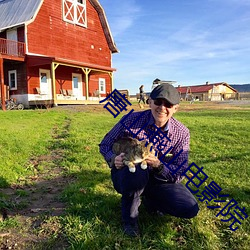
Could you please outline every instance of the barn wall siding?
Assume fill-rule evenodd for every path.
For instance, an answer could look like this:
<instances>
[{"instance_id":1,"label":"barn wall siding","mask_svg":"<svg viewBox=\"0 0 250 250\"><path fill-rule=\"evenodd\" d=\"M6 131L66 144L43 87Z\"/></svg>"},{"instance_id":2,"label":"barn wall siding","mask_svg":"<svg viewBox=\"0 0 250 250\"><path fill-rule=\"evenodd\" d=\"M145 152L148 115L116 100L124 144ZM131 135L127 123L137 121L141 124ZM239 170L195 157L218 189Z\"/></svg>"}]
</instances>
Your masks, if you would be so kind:
<instances>
[{"instance_id":1,"label":"barn wall siding","mask_svg":"<svg viewBox=\"0 0 250 250\"><path fill-rule=\"evenodd\" d=\"M55 75L56 80L56 84L57 94L60 94L60 89L72 90L72 75L73 73L77 74L81 74L82 78L82 91L83 89L82 95L85 96L86 96L86 91L84 79L85 79L85 75L83 73L79 72L79 70L75 68L72 68L63 66L59 66L56 70Z\"/></svg>"},{"instance_id":2,"label":"barn wall siding","mask_svg":"<svg viewBox=\"0 0 250 250\"><path fill-rule=\"evenodd\" d=\"M29 67L27 68L28 82L28 93L33 94L37 94L36 88L40 86L39 71L39 67ZM49 69L49 67L42 66L44 67L41 68L45 69Z\"/></svg>"},{"instance_id":3,"label":"barn wall siding","mask_svg":"<svg viewBox=\"0 0 250 250\"><path fill-rule=\"evenodd\" d=\"M27 29L28 45L29 53L41 54L56 57L62 58L105 66L111 67L111 54L97 13L93 6L87 0L87 20L88 26L86 28L63 21L62 12L62 1L55 1L45 0L34 22L28 25Z\"/></svg>"},{"instance_id":4,"label":"barn wall siding","mask_svg":"<svg viewBox=\"0 0 250 250\"><path fill-rule=\"evenodd\" d=\"M110 77L106 74L99 74L95 75L91 75L90 78L89 92L89 96L94 96L95 91L99 89L99 78L104 78L106 83L106 92L111 92L111 82ZM102 97L104 97L107 95L105 94L101 94Z\"/></svg>"},{"instance_id":5,"label":"barn wall siding","mask_svg":"<svg viewBox=\"0 0 250 250\"><path fill-rule=\"evenodd\" d=\"M60 66L56 69L55 73L56 85L57 92L55 93L59 94L60 93L60 89L72 89L72 69L64 66Z\"/></svg>"},{"instance_id":6,"label":"barn wall siding","mask_svg":"<svg viewBox=\"0 0 250 250\"><path fill-rule=\"evenodd\" d=\"M12 70L16 70L17 76L17 90L9 90L9 94L11 95L15 95L27 93L27 87L26 71L26 67L25 63L19 63L5 62L4 64L5 72L4 76L4 80L7 86L9 85L8 72L8 71Z\"/></svg>"},{"instance_id":7,"label":"barn wall siding","mask_svg":"<svg viewBox=\"0 0 250 250\"><path fill-rule=\"evenodd\" d=\"M56 69L55 73L56 93L57 94L61 94L60 91L62 89L68 90L72 90L72 73L76 73L79 74L79 70L78 72L77 69L69 67L64 66L60 66ZM36 89L36 87L40 87L39 69L45 69L50 70L50 66L48 65L43 65L41 66L37 66L29 67L27 74L28 74L28 79L29 93L32 94L37 94ZM84 74L80 74L82 75L83 87L82 86L83 92L83 96L87 95L86 94L85 81L84 83L85 76Z\"/></svg>"}]
</instances>

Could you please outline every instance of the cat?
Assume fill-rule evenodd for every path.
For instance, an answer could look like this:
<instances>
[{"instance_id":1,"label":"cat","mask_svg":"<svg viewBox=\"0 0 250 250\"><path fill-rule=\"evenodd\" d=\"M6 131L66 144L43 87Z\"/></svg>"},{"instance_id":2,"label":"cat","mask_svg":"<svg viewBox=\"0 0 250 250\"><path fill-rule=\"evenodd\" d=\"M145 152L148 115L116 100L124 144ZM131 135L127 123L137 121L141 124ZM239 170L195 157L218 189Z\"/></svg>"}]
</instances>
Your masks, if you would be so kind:
<instances>
[{"instance_id":1,"label":"cat","mask_svg":"<svg viewBox=\"0 0 250 250\"><path fill-rule=\"evenodd\" d=\"M147 143L147 141L146 140L140 141L135 138L129 137L123 137L119 139L113 144L113 145L112 149L115 154L118 155L122 153L125 153L123 160L124 165L128 166L130 172L134 173L136 171L135 164L140 163L141 163L141 167L142 169L146 169L147 167L146 158L149 156L150 152L154 154L155 154L152 143Z\"/></svg>"}]
</instances>

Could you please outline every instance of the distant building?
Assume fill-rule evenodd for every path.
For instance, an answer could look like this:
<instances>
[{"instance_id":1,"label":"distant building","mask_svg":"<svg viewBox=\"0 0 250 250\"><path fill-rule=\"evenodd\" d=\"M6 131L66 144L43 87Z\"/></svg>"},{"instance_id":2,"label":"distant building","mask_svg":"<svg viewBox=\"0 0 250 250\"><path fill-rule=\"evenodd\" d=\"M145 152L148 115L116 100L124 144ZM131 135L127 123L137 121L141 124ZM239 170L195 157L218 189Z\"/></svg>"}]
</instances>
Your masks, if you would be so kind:
<instances>
[{"instance_id":1,"label":"distant building","mask_svg":"<svg viewBox=\"0 0 250 250\"><path fill-rule=\"evenodd\" d=\"M230 99L234 99L236 98L237 90L232 87L228 84L224 82L216 83L212 83L206 82L206 84L193 86L185 86L181 87L180 84L177 88L177 89L180 94L181 99L184 100L190 101L194 99L196 100L205 101L220 101Z\"/></svg>"},{"instance_id":2,"label":"distant building","mask_svg":"<svg viewBox=\"0 0 250 250\"><path fill-rule=\"evenodd\" d=\"M152 90L157 86L161 84L166 84L164 83L173 84L177 82L175 81L169 81L161 80L157 78L153 81L152 87L151 91Z\"/></svg>"}]
</instances>

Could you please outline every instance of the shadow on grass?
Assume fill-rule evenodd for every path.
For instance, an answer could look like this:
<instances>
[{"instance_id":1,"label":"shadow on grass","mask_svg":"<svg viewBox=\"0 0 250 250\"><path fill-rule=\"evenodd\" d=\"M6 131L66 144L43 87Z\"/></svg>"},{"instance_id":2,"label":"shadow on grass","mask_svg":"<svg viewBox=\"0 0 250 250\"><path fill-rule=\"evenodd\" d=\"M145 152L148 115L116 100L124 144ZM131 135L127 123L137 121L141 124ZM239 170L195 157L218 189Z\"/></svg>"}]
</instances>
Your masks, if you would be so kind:
<instances>
[{"instance_id":1,"label":"shadow on grass","mask_svg":"<svg viewBox=\"0 0 250 250\"><path fill-rule=\"evenodd\" d=\"M249 153L247 152L245 153L235 153L232 155L226 155L226 154L222 156L210 158L205 160L204 158L199 161L199 165L210 163L220 162L238 160L242 160L243 157L248 157L249 155ZM233 165L233 162L232 163Z\"/></svg>"},{"instance_id":2,"label":"shadow on grass","mask_svg":"<svg viewBox=\"0 0 250 250\"><path fill-rule=\"evenodd\" d=\"M151 215L146 212L145 208L142 204L139 209L140 213L139 220L139 224L141 231L141 237L131 239L123 234L121 222L121 208L120 201L121 197L113 188L110 178L110 173L91 169L90 171L85 171L78 176L77 182L72 185L64 192L64 199L69 201L68 216L64 219L65 231L73 249L175 249L180 248L187 249L188 245L197 246L198 250L202 244L203 249L209 249L205 235L198 230L196 224L193 220L183 219L166 216L161 217L156 215Z\"/></svg>"},{"instance_id":3,"label":"shadow on grass","mask_svg":"<svg viewBox=\"0 0 250 250\"><path fill-rule=\"evenodd\" d=\"M237 116L237 120L239 117L246 118L246 114L249 114L249 110L230 110L232 109L226 110L224 109L222 113L221 110L205 110L207 109L201 110L201 109L199 110L195 109L191 112L183 111L182 117L183 116L187 116L196 118L199 117L206 117L210 118L211 117L213 119L217 117L218 118L224 117L222 118L228 117Z\"/></svg>"},{"instance_id":4,"label":"shadow on grass","mask_svg":"<svg viewBox=\"0 0 250 250\"><path fill-rule=\"evenodd\" d=\"M0 188L5 188L9 186L9 184L6 180L5 178L1 177L0 178Z\"/></svg>"},{"instance_id":5,"label":"shadow on grass","mask_svg":"<svg viewBox=\"0 0 250 250\"><path fill-rule=\"evenodd\" d=\"M236 187L238 188L225 188L226 192L223 193L228 194L229 194L229 196L228 200L234 199L235 201L239 203L238 205L241 209L242 208L244 207L240 205L241 204L247 204L247 206L245 205L246 213L246 214L250 214L250 188L242 188ZM225 203L221 205L224 207L227 203Z\"/></svg>"}]
</instances>

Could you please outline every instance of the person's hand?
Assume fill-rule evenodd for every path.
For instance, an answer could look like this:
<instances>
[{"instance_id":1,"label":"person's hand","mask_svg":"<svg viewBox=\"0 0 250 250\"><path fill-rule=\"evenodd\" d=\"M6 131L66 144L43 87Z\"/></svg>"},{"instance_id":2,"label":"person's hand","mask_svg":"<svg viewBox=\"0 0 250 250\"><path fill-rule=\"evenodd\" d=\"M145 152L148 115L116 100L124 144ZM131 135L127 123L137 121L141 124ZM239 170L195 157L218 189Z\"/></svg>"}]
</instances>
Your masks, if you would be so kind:
<instances>
[{"instance_id":1,"label":"person's hand","mask_svg":"<svg viewBox=\"0 0 250 250\"><path fill-rule=\"evenodd\" d=\"M114 164L117 169L120 169L124 167L123 160L123 156L124 158L125 153L121 153L121 154L115 157Z\"/></svg>"},{"instance_id":2,"label":"person's hand","mask_svg":"<svg viewBox=\"0 0 250 250\"><path fill-rule=\"evenodd\" d=\"M156 154L150 153L146 160L147 164L154 168L158 168L161 162L160 161L155 155Z\"/></svg>"}]
</instances>

